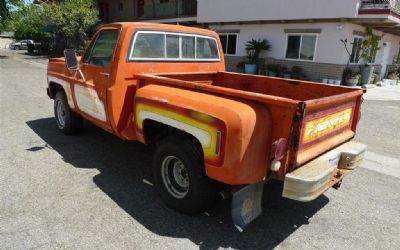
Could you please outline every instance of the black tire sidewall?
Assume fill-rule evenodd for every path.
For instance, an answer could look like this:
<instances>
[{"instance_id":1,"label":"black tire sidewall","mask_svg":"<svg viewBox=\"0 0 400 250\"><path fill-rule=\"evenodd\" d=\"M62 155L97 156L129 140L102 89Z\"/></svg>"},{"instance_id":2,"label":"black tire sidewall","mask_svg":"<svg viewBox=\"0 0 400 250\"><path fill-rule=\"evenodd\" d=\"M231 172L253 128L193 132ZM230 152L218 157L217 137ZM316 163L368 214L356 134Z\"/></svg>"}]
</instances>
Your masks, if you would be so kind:
<instances>
[{"instance_id":1,"label":"black tire sidewall","mask_svg":"<svg viewBox=\"0 0 400 250\"><path fill-rule=\"evenodd\" d=\"M200 212L206 210L214 203L217 194L214 181L213 181L206 176L202 152L200 152L194 141L181 137L169 138L163 140L157 148L153 160L153 173L155 182L155 186L162 199L166 205L181 212L190 214ZM161 167L163 160L169 156L173 156L179 159L184 165L189 177L189 189L185 197L179 199L171 195L166 188L162 178Z\"/></svg>"},{"instance_id":2,"label":"black tire sidewall","mask_svg":"<svg viewBox=\"0 0 400 250\"><path fill-rule=\"evenodd\" d=\"M64 93L65 92L59 91L56 94L54 101L54 113L56 122L58 129L64 133L68 133L70 131L71 123L71 111L68 104L67 99ZM65 107L65 124L63 127L59 122L57 108L57 104L58 102L62 102Z\"/></svg>"}]
</instances>

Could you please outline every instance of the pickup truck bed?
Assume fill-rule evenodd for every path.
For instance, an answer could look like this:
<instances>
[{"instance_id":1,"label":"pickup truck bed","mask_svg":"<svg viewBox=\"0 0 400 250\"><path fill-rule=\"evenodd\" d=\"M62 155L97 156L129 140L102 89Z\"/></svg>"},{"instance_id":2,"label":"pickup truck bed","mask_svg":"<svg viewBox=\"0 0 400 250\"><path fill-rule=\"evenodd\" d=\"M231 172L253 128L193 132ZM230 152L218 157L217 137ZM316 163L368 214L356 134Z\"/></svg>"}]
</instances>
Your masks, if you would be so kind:
<instances>
[{"instance_id":1,"label":"pickup truck bed","mask_svg":"<svg viewBox=\"0 0 400 250\"><path fill-rule=\"evenodd\" d=\"M251 100L265 105L271 113L273 123L271 141L273 142L281 138L289 138L289 151L281 169L276 175L282 176L323 153L349 140L354 137L357 123L360 116L360 107L363 90L356 88L337 87L311 82L288 79L223 72L210 72L208 73L148 74L141 74L134 76L139 79L138 88L151 84L168 85L226 96L236 99L242 99Z\"/></svg>"}]
</instances>

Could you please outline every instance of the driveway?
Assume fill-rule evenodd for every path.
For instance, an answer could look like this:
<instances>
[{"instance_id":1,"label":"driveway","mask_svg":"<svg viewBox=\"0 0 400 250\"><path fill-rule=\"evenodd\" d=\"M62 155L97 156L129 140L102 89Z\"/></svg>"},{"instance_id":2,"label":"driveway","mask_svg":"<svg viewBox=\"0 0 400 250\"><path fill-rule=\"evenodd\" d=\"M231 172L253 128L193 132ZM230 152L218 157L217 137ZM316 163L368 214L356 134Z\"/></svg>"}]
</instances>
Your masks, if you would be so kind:
<instances>
[{"instance_id":1,"label":"driveway","mask_svg":"<svg viewBox=\"0 0 400 250\"><path fill-rule=\"evenodd\" d=\"M400 182L399 177L400 119L398 94L393 98L381 100L371 95L365 101L357 140L367 143L370 149L367 161L344 181L341 189L328 191L315 201L308 203L295 202L280 197L281 185L274 183L266 184L263 201L264 213L241 234L231 224L229 201L218 202L214 208L206 213L190 216L183 215L165 207L152 187L144 183L142 179L150 179L151 151L139 143L123 141L87 123L85 131L78 136L66 136L58 132L53 117L53 103L46 95L46 71L43 62L31 63L4 53L0 61L0 249L228 249L396 249L400 244Z\"/></svg>"}]
</instances>

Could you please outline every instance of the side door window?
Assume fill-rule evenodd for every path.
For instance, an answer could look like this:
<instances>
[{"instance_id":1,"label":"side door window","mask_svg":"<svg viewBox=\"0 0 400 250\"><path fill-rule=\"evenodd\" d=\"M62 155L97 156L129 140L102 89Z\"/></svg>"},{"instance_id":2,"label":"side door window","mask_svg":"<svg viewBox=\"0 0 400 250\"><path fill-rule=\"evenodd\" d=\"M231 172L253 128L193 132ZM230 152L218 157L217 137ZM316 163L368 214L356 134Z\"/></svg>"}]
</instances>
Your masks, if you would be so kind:
<instances>
[{"instance_id":1,"label":"side door window","mask_svg":"<svg viewBox=\"0 0 400 250\"><path fill-rule=\"evenodd\" d=\"M118 30L104 30L99 33L95 42L91 47L89 51L85 56L84 63L98 66L103 67L109 67L110 63L113 56L114 49L117 42L118 36Z\"/></svg>"}]
</instances>

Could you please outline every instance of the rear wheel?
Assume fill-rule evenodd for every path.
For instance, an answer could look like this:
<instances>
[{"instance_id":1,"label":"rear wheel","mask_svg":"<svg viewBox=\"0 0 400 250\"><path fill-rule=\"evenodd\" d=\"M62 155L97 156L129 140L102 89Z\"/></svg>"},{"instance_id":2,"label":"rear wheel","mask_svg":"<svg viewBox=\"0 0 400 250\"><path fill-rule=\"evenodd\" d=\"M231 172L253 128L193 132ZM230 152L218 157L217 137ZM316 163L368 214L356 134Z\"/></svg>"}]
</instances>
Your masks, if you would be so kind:
<instances>
[{"instance_id":1,"label":"rear wheel","mask_svg":"<svg viewBox=\"0 0 400 250\"><path fill-rule=\"evenodd\" d=\"M21 48L21 47L17 45L17 46L14 47L15 50L20 50Z\"/></svg>"},{"instance_id":2,"label":"rear wheel","mask_svg":"<svg viewBox=\"0 0 400 250\"><path fill-rule=\"evenodd\" d=\"M83 125L83 121L81 117L70 109L64 92L62 91L58 91L55 97L54 102L54 110L56 123L60 131L66 134L72 134L78 132L82 129Z\"/></svg>"},{"instance_id":3,"label":"rear wheel","mask_svg":"<svg viewBox=\"0 0 400 250\"><path fill-rule=\"evenodd\" d=\"M202 148L198 142L189 136L181 135L175 135L165 139L157 146L153 162L153 171L156 188L162 199L166 205L179 211L185 213L197 213L206 210L215 202L217 195L217 183L207 177L205 171Z\"/></svg>"}]
</instances>

